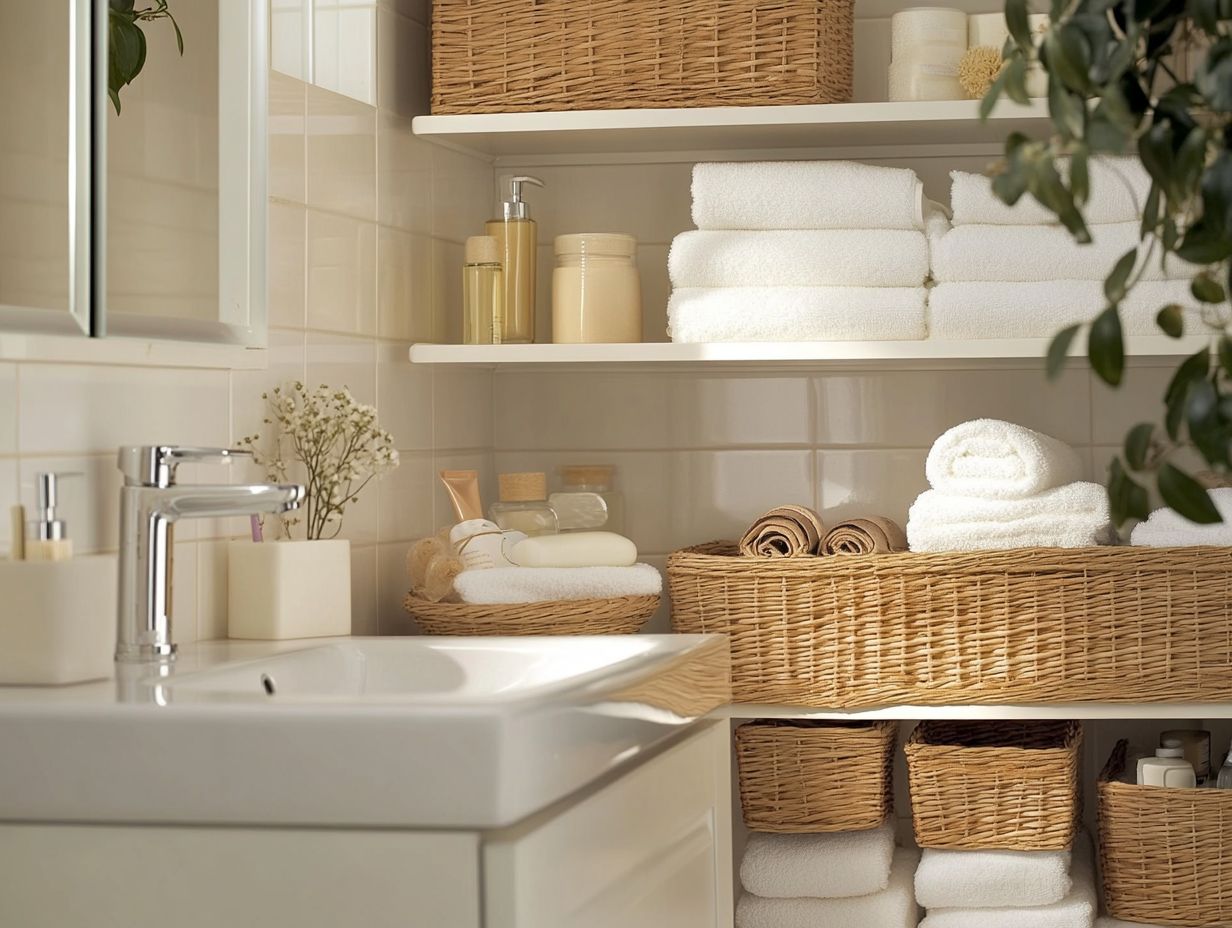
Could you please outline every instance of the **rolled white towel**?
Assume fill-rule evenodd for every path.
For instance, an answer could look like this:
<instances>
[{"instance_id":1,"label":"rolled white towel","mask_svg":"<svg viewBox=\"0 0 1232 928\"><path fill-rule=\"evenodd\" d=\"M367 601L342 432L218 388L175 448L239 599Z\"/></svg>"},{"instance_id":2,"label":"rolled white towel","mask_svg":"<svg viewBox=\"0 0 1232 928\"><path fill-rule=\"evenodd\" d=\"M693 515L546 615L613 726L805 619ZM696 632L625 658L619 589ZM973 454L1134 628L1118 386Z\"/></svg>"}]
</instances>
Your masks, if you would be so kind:
<instances>
[{"instance_id":1,"label":"rolled white towel","mask_svg":"<svg viewBox=\"0 0 1232 928\"><path fill-rule=\"evenodd\" d=\"M546 601L657 595L662 592L662 576L656 568L645 563L626 567L583 567L559 568L513 567L463 571L454 581L455 591L463 602L473 604L498 604L542 602Z\"/></svg>"},{"instance_id":2,"label":"rolled white towel","mask_svg":"<svg viewBox=\"0 0 1232 928\"><path fill-rule=\"evenodd\" d=\"M1072 888L1071 869L1072 857L1070 851L1005 851L995 850L973 851L925 849L915 876L915 890L918 903L927 908L989 908L1043 906L1061 902Z\"/></svg>"},{"instance_id":3,"label":"rolled white towel","mask_svg":"<svg viewBox=\"0 0 1232 928\"><path fill-rule=\"evenodd\" d=\"M976 419L959 424L944 432L934 443L926 459L926 476L932 488L957 496L973 496L994 499L1020 499L1078 480L1082 471L1082 461L1070 446L1054 438L1002 420Z\"/></svg>"},{"instance_id":4,"label":"rolled white towel","mask_svg":"<svg viewBox=\"0 0 1232 928\"><path fill-rule=\"evenodd\" d=\"M669 335L677 343L863 340L918 340L926 337L925 288L819 287L753 287L749 288L688 288L673 290L668 303Z\"/></svg>"},{"instance_id":5,"label":"rolled white towel","mask_svg":"<svg viewBox=\"0 0 1232 928\"><path fill-rule=\"evenodd\" d=\"M956 496L935 490L924 491L910 508L906 530L910 550L920 552L995 550L1030 547L1085 547L1110 544L1116 539L1111 524L1106 490L1097 483L1074 482L1024 499L1006 500Z\"/></svg>"},{"instance_id":6,"label":"rolled white towel","mask_svg":"<svg viewBox=\"0 0 1232 928\"><path fill-rule=\"evenodd\" d=\"M860 228L919 229L923 223L923 187L914 170L883 167L847 161L700 163L694 167L692 185L692 218L699 230L856 229Z\"/></svg>"},{"instance_id":7,"label":"rolled white towel","mask_svg":"<svg viewBox=\"0 0 1232 928\"><path fill-rule=\"evenodd\" d=\"M1102 158L1089 161L1090 198L1081 211L1089 225L1139 221L1151 186L1151 179L1138 158ZM952 171L951 203L955 225L988 224L1015 225L1056 225L1056 214L1042 207L1030 194L1025 195L1011 208L992 193L990 177L959 171Z\"/></svg>"},{"instance_id":8,"label":"rolled white towel","mask_svg":"<svg viewBox=\"0 0 1232 928\"><path fill-rule=\"evenodd\" d=\"M1069 325L1091 321L1108 305L1101 281L1054 280L1029 282L951 282L937 284L928 293L928 325L931 338L946 340L997 338L1048 338ZM1159 310L1170 302L1186 308L1188 320L1200 322L1199 310L1190 293L1189 281L1144 281L1136 285L1120 306L1123 332L1128 335L1160 335L1160 330L1155 321Z\"/></svg>"},{"instance_id":9,"label":"rolled white towel","mask_svg":"<svg viewBox=\"0 0 1232 928\"><path fill-rule=\"evenodd\" d=\"M1140 231L1138 222L1091 226L1091 243L1078 245L1066 229L1056 226L956 225L947 233L936 240L932 249L932 276L937 282L995 281L1103 280L1123 254L1138 244ZM1191 279L1200 268L1171 257L1165 273L1156 257L1149 262L1143 273L1143 280Z\"/></svg>"},{"instance_id":10,"label":"rolled white towel","mask_svg":"<svg viewBox=\"0 0 1232 928\"><path fill-rule=\"evenodd\" d=\"M891 821L872 830L824 834L750 834L740 868L741 883L748 892L763 898L793 898L797 897L838 898L869 895L887 889L895 850L895 830Z\"/></svg>"},{"instance_id":11,"label":"rolled white towel","mask_svg":"<svg viewBox=\"0 0 1232 928\"><path fill-rule=\"evenodd\" d=\"M1062 901L1050 905L1033 907L959 908L931 908L918 928L1093 928L1098 905L1091 854L1085 843L1075 847L1071 891Z\"/></svg>"},{"instance_id":12,"label":"rolled white towel","mask_svg":"<svg viewBox=\"0 0 1232 928\"><path fill-rule=\"evenodd\" d=\"M814 287L837 286L881 287L922 287L929 269L929 250L924 231L854 229L850 230L765 231L686 231L675 237L668 256L669 272L673 287Z\"/></svg>"},{"instance_id":13,"label":"rolled white towel","mask_svg":"<svg viewBox=\"0 0 1232 928\"><path fill-rule=\"evenodd\" d=\"M803 897L795 898L767 899L747 893L742 894L736 907L735 922L737 928L841 928L917 928L918 909L913 894L912 877L919 855L915 850L899 849L895 852L889 881L885 890L864 896L828 899Z\"/></svg>"},{"instance_id":14,"label":"rolled white towel","mask_svg":"<svg viewBox=\"0 0 1232 928\"><path fill-rule=\"evenodd\" d=\"M1131 532L1130 543L1137 546L1166 547L1177 547L1207 545L1232 546L1232 488L1217 488L1208 490L1208 494L1223 519L1221 523L1201 524L1193 523L1170 508L1157 509L1144 521L1135 526Z\"/></svg>"}]
</instances>

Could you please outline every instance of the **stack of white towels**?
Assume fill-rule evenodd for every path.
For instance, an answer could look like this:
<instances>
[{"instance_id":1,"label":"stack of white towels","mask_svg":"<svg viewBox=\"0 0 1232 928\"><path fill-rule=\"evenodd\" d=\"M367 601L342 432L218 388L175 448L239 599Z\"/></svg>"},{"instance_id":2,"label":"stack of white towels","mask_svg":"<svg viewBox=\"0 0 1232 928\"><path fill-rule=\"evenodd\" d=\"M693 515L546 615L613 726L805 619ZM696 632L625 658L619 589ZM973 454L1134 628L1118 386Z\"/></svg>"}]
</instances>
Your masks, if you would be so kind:
<instances>
[{"instance_id":1,"label":"stack of white towels","mask_svg":"<svg viewBox=\"0 0 1232 928\"><path fill-rule=\"evenodd\" d=\"M910 509L906 532L912 552L966 551L1028 547L1080 547L1112 543L1114 538L1106 489L1097 484L1078 480L1084 468L1076 452L1063 442L1021 426L998 420L978 419L955 426L936 439L926 460L926 475L932 488L920 495Z\"/></svg>"},{"instance_id":2,"label":"stack of white towels","mask_svg":"<svg viewBox=\"0 0 1232 928\"><path fill-rule=\"evenodd\" d=\"M952 171L952 228L933 243L932 274L935 284L929 296L929 325L931 337L941 339L1018 338L1050 337L1066 326L1091 320L1107 305L1102 282L1120 257L1138 244L1141 215L1152 181L1137 159L1092 160L1089 170L1092 197L1083 209L1093 241L1086 245L1076 244L1068 230L1057 224L1056 216L1027 194L1012 208L994 196L988 176ZM1158 334L1155 318L1160 307L1169 303L1195 307L1188 285L1197 268L1174 258L1164 270L1156 257L1147 265L1142 280L1121 305L1122 330L1129 335Z\"/></svg>"},{"instance_id":3,"label":"stack of white towels","mask_svg":"<svg viewBox=\"0 0 1232 928\"><path fill-rule=\"evenodd\" d=\"M915 878L915 891L919 903L928 910L920 928L1093 928L1098 909L1093 858L1088 840L1081 835L1072 851L924 850Z\"/></svg>"},{"instance_id":4,"label":"stack of white towels","mask_svg":"<svg viewBox=\"0 0 1232 928\"><path fill-rule=\"evenodd\" d=\"M1208 489L1208 495L1221 517L1222 522L1207 524L1193 523L1170 508L1163 508L1153 511L1148 519L1135 526L1131 532L1130 543L1136 546L1163 547L1220 546L1232 546L1232 488Z\"/></svg>"},{"instance_id":5,"label":"stack of white towels","mask_svg":"<svg viewBox=\"0 0 1232 928\"><path fill-rule=\"evenodd\" d=\"M920 917L913 890L913 878L920 855L915 851L895 847L895 832L892 819L879 828L866 831L825 834L751 834L741 865L740 877L744 890L736 906L735 928L916 928Z\"/></svg>"},{"instance_id":6,"label":"stack of white towels","mask_svg":"<svg viewBox=\"0 0 1232 928\"><path fill-rule=\"evenodd\" d=\"M697 230L681 233L672 243L668 268L673 289L668 309L670 335L674 342L865 340L909 340L926 338L925 281L929 272L929 235L940 236L949 226L942 210L924 199L922 184L914 171L837 161L811 162L703 163L695 166L692 185L692 214Z\"/></svg>"}]
</instances>

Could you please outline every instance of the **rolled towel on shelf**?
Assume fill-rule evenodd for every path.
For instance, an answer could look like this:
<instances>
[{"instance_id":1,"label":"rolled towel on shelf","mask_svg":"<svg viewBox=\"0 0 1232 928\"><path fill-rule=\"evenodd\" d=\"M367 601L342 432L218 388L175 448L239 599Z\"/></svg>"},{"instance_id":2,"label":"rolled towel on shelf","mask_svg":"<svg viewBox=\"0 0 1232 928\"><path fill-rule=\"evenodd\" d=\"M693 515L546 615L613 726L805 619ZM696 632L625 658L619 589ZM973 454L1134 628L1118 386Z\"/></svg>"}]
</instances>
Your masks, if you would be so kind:
<instances>
[{"instance_id":1,"label":"rolled towel on shelf","mask_svg":"<svg viewBox=\"0 0 1232 928\"><path fill-rule=\"evenodd\" d=\"M935 490L924 491L909 510L907 533L910 550L917 552L944 552L990 550L1033 547L1085 547L1111 544L1117 539L1111 523L1106 489L1097 483L1075 482L1022 499L1005 500L955 496Z\"/></svg>"},{"instance_id":2,"label":"rolled towel on shelf","mask_svg":"<svg viewBox=\"0 0 1232 928\"><path fill-rule=\"evenodd\" d=\"M1027 907L961 908L931 908L918 928L1093 928L1098 904L1091 853L1085 842L1075 847L1073 859L1072 887L1064 899L1051 905Z\"/></svg>"},{"instance_id":3,"label":"rolled towel on shelf","mask_svg":"<svg viewBox=\"0 0 1232 928\"><path fill-rule=\"evenodd\" d=\"M916 928L918 920L918 910L913 893L912 878L919 852L899 848L894 854L889 882L884 890L867 895L841 898L819 898L807 897L768 899L745 892L738 901L735 918L736 928L849 928Z\"/></svg>"},{"instance_id":4,"label":"rolled towel on shelf","mask_svg":"<svg viewBox=\"0 0 1232 928\"><path fill-rule=\"evenodd\" d=\"M847 161L700 163L694 167L692 183L692 218L698 229L717 230L855 229L859 228L920 229L923 222L923 186L914 170L883 167Z\"/></svg>"},{"instance_id":5,"label":"rolled towel on shelf","mask_svg":"<svg viewBox=\"0 0 1232 928\"><path fill-rule=\"evenodd\" d=\"M670 295L668 306L669 334L676 343L798 341L918 340L926 338L925 288L823 287L759 287L751 288L679 288Z\"/></svg>"},{"instance_id":6,"label":"rolled towel on shelf","mask_svg":"<svg viewBox=\"0 0 1232 928\"><path fill-rule=\"evenodd\" d=\"M559 568L517 567L464 571L455 578L454 587L461 601L470 604L506 604L544 602L548 601L659 595L662 590L662 576L656 568L645 563L626 567L581 567Z\"/></svg>"},{"instance_id":7,"label":"rolled towel on shelf","mask_svg":"<svg viewBox=\"0 0 1232 928\"><path fill-rule=\"evenodd\" d=\"M865 896L885 890L889 882L895 854L895 831L892 821L872 830L821 834L750 834L740 868L740 880L744 889L755 896L770 899L806 897L826 899Z\"/></svg>"},{"instance_id":8,"label":"rolled towel on shelf","mask_svg":"<svg viewBox=\"0 0 1232 928\"><path fill-rule=\"evenodd\" d=\"M907 550L907 539L903 529L894 521L884 517L873 517L851 519L841 522L830 529L823 539L820 550L823 555L877 554L898 552Z\"/></svg>"},{"instance_id":9,"label":"rolled towel on shelf","mask_svg":"<svg viewBox=\"0 0 1232 928\"><path fill-rule=\"evenodd\" d=\"M939 283L928 292L928 324L930 337L942 340L960 340L994 338L1049 338L1070 324L1090 322L1108 306L1101 280L1052 280L1028 282L983 281ZM1195 322L1200 320L1199 309L1191 294L1189 281L1144 281L1137 284L1120 304L1121 328L1126 335L1161 335L1155 316L1164 305L1175 303L1185 308L1187 317Z\"/></svg>"},{"instance_id":10,"label":"rolled towel on shelf","mask_svg":"<svg viewBox=\"0 0 1232 928\"><path fill-rule=\"evenodd\" d=\"M978 908L1033 907L1055 904L1063 900L1072 890L1071 868L1072 856L1070 851L1005 851L995 850L973 851L924 849L915 878L915 890L918 903L927 908Z\"/></svg>"},{"instance_id":11,"label":"rolled towel on shelf","mask_svg":"<svg viewBox=\"0 0 1232 928\"><path fill-rule=\"evenodd\" d=\"M674 288L775 287L922 287L929 270L929 247L923 231L871 229L836 230L748 231L687 231L677 235L670 248L668 262L671 281Z\"/></svg>"},{"instance_id":12,"label":"rolled towel on shelf","mask_svg":"<svg viewBox=\"0 0 1232 928\"><path fill-rule=\"evenodd\" d=\"M1092 242L1079 245L1065 228L1056 226L957 225L934 241L931 248L932 276L937 282L1002 281L1102 280L1125 253L1139 244L1139 222L1090 226ZM1165 271L1156 256L1150 260L1143 271L1143 280L1190 279L1201 269L1172 256Z\"/></svg>"},{"instance_id":13,"label":"rolled towel on shelf","mask_svg":"<svg viewBox=\"0 0 1232 928\"><path fill-rule=\"evenodd\" d=\"M817 554L825 529L820 516L809 508L796 505L787 505L772 509L753 522L740 541L740 551L744 556L770 558L797 557Z\"/></svg>"},{"instance_id":14,"label":"rolled towel on shelf","mask_svg":"<svg viewBox=\"0 0 1232 928\"><path fill-rule=\"evenodd\" d=\"M1070 446L1049 436L1003 420L977 419L962 423L949 429L934 442L926 459L926 475L932 488L948 494L996 499L1019 499L1079 480L1082 470L1081 460Z\"/></svg>"},{"instance_id":15,"label":"rolled towel on shelf","mask_svg":"<svg viewBox=\"0 0 1232 928\"><path fill-rule=\"evenodd\" d=\"M1138 221L1142 215L1152 180L1137 157L1131 158L1091 158L1088 167L1091 196L1083 208L1083 215L1088 225ZM1030 194L1026 194L1012 207L1007 205L992 192L990 178L984 175L952 170L951 202L954 225L994 224L1005 225L1054 225L1058 223L1056 214L1044 208Z\"/></svg>"},{"instance_id":16,"label":"rolled towel on shelf","mask_svg":"<svg viewBox=\"0 0 1232 928\"><path fill-rule=\"evenodd\" d=\"M1195 524L1168 507L1154 510L1147 519L1135 526L1131 532L1130 545L1156 547L1180 547L1205 545L1232 546L1232 488L1217 488L1206 491L1223 519L1221 523Z\"/></svg>"}]
</instances>

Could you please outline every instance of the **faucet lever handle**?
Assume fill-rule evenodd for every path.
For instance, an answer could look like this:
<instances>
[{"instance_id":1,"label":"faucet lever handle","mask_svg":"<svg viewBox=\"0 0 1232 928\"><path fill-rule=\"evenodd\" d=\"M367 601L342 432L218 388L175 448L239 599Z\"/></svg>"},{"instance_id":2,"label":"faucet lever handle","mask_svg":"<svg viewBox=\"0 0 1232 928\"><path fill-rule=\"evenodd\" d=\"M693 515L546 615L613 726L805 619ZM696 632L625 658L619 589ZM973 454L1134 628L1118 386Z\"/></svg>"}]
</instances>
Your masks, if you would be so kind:
<instances>
[{"instance_id":1,"label":"faucet lever handle","mask_svg":"<svg viewBox=\"0 0 1232 928\"><path fill-rule=\"evenodd\" d=\"M249 450L186 446L158 445L121 447L118 452L118 465L129 485L166 487L174 485L176 468L181 464L211 462L226 463L236 458L250 459L253 453Z\"/></svg>"}]
</instances>

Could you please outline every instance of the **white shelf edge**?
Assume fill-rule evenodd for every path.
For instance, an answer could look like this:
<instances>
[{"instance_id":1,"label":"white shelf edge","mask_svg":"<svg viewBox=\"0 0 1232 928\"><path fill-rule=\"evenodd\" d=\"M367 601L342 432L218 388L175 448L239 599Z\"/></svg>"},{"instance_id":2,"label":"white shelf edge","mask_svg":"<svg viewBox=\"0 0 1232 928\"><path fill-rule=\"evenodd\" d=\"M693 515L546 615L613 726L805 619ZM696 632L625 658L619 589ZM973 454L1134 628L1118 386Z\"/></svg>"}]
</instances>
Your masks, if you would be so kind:
<instances>
[{"instance_id":1,"label":"white shelf edge","mask_svg":"<svg viewBox=\"0 0 1232 928\"><path fill-rule=\"evenodd\" d=\"M859 710L822 709L760 704L734 704L722 707L711 713L712 717L740 720L763 718L814 720L997 720L1004 721L1040 719L1112 720L1121 719L1145 720L1160 719L1232 719L1232 703L1122 703L1091 702L1083 703L930 706L912 705L898 705Z\"/></svg>"},{"instance_id":2,"label":"white shelf edge","mask_svg":"<svg viewBox=\"0 0 1232 928\"><path fill-rule=\"evenodd\" d=\"M410 347L409 359L416 364L510 365L584 365L736 364L818 363L831 362L870 362L889 364L900 362L949 361L1043 360L1050 338L1027 339L802 342L678 344L674 343L604 344L459 345L417 344ZM1193 353L1207 342L1202 336L1174 340L1161 335L1126 337L1127 356L1171 358ZM1085 355L1085 345L1076 342L1071 348L1071 356Z\"/></svg>"}]
</instances>

